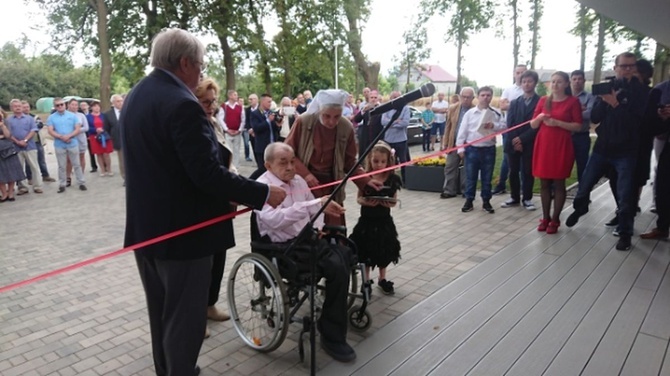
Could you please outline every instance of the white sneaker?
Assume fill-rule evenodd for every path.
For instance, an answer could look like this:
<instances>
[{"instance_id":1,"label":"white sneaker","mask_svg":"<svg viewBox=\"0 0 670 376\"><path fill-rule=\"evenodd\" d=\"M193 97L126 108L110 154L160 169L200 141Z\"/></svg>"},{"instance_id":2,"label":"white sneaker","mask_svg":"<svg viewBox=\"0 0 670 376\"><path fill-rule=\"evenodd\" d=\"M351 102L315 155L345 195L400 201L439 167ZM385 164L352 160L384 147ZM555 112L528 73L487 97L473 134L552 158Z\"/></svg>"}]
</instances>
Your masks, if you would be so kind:
<instances>
[{"instance_id":1,"label":"white sneaker","mask_svg":"<svg viewBox=\"0 0 670 376\"><path fill-rule=\"evenodd\" d=\"M509 199L502 203L500 207L505 208L519 206L520 202L515 200L511 198L509 198Z\"/></svg>"},{"instance_id":2,"label":"white sneaker","mask_svg":"<svg viewBox=\"0 0 670 376\"><path fill-rule=\"evenodd\" d=\"M523 206L524 206L526 210L532 211L536 210L536 208L532 201L528 200L524 200L523 202Z\"/></svg>"}]
</instances>

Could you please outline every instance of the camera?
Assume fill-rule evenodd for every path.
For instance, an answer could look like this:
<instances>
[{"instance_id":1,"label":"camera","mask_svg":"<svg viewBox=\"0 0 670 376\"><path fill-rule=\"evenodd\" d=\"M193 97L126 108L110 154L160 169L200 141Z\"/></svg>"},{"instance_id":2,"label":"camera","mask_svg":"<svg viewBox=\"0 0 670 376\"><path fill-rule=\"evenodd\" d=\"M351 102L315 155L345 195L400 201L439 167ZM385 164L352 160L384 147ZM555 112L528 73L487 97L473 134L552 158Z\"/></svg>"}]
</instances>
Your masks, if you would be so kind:
<instances>
[{"instance_id":1,"label":"camera","mask_svg":"<svg viewBox=\"0 0 670 376\"><path fill-rule=\"evenodd\" d=\"M601 95L612 94L613 91L618 92L619 90L623 90L628 86L628 82L624 78L618 79L612 76L604 78L608 81L597 84L592 85L592 95Z\"/></svg>"},{"instance_id":2,"label":"camera","mask_svg":"<svg viewBox=\"0 0 670 376\"><path fill-rule=\"evenodd\" d=\"M274 115L275 121L275 122L280 123L283 121L283 114L282 116L279 110L274 110L269 113L272 115Z\"/></svg>"}]
</instances>

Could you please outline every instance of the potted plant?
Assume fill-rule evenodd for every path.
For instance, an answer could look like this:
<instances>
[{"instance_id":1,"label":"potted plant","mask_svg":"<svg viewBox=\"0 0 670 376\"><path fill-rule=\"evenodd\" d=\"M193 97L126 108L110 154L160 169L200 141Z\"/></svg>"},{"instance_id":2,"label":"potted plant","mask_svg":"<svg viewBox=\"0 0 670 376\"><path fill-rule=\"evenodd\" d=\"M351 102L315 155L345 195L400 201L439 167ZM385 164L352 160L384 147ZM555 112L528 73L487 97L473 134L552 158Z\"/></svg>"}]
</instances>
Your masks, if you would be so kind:
<instances>
[{"instance_id":1,"label":"potted plant","mask_svg":"<svg viewBox=\"0 0 670 376\"><path fill-rule=\"evenodd\" d=\"M444 174L444 168L446 161L445 156L443 155L438 157L422 158L413 159L414 163L405 167L405 188L412 190L417 190L433 192L443 192Z\"/></svg>"}]
</instances>

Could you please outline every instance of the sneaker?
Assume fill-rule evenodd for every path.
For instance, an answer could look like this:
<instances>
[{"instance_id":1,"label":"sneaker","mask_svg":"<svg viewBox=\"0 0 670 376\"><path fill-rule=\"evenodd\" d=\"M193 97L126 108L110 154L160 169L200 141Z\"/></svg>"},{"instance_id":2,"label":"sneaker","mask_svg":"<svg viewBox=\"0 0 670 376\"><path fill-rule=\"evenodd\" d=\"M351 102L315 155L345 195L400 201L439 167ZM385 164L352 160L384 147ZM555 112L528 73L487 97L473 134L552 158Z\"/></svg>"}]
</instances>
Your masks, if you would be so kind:
<instances>
[{"instance_id":1,"label":"sneaker","mask_svg":"<svg viewBox=\"0 0 670 376\"><path fill-rule=\"evenodd\" d=\"M618 228L614 230L613 230L612 234L614 235L612 236L619 237L620 235L620 233Z\"/></svg>"},{"instance_id":2,"label":"sneaker","mask_svg":"<svg viewBox=\"0 0 670 376\"><path fill-rule=\"evenodd\" d=\"M655 206L653 206L650 208L650 212L656 214L657 212L657 210Z\"/></svg>"},{"instance_id":3,"label":"sneaker","mask_svg":"<svg viewBox=\"0 0 670 376\"><path fill-rule=\"evenodd\" d=\"M536 208L533 202L529 200L524 200L523 203L524 208L529 211L533 211L537 209Z\"/></svg>"},{"instance_id":4,"label":"sneaker","mask_svg":"<svg viewBox=\"0 0 670 376\"><path fill-rule=\"evenodd\" d=\"M504 208L512 207L517 206L520 204L520 201L510 198L501 204L501 207Z\"/></svg>"},{"instance_id":5,"label":"sneaker","mask_svg":"<svg viewBox=\"0 0 670 376\"><path fill-rule=\"evenodd\" d=\"M623 234L622 234L619 239L619 240L616 245L616 249L620 251L627 251L631 249L631 235Z\"/></svg>"},{"instance_id":6,"label":"sneaker","mask_svg":"<svg viewBox=\"0 0 670 376\"><path fill-rule=\"evenodd\" d=\"M28 188L24 187L20 187L17 192L16 195L19 196L26 194L30 193L29 192Z\"/></svg>"},{"instance_id":7,"label":"sneaker","mask_svg":"<svg viewBox=\"0 0 670 376\"><path fill-rule=\"evenodd\" d=\"M495 212L495 211L491 205L489 201L485 201L483 204L482 209L490 214L494 214Z\"/></svg>"},{"instance_id":8,"label":"sneaker","mask_svg":"<svg viewBox=\"0 0 670 376\"><path fill-rule=\"evenodd\" d=\"M456 195L443 192L443 193L440 194L440 198L443 199L447 199L456 197Z\"/></svg>"},{"instance_id":9,"label":"sneaker","mask_svg":"<svg viewBox=\"0 0 670 376\"><path fill-rule=\"evenodd\" d=\"M87 191L87 187L83 184L82 183L79 187L80 190L83 191Z\"/></svg>"},{"instance_id":10,"label":"sneaker","mask_svg":"<svg viewBox=\"0 0 670 376\"><path fill-rule=\"evenodd\" d=\"M586 214L586 210L585 212L578 211L580 210L576 210L567 218L566 222L566 226L568 227L572 227L577 223L579 219L582 215Z\"/></svg>"},{"instance_id":11,"label":"sneaker","mask_svg":"<svg viewBox=\"0 0 670 376\"><path fill-rule=\"evenodd\" d=\"M57 193L61 193L65 192L66 188L64 186L60 186L57 191Z\"/></svg>"},{"instance_id":12,"label":"sneaker","mask_svg":"<svg viewBox=\"0 0 670 376\"><path fill-rule=\"evenodd\" d=\"M469 212L473 210L473 200L467 199L463 206L461 210L465 213L465 212Z\"/></svg>"},{"instance_id":13,"label":"sneaker","mask_svg":"<svg viewBox=\"0 0 670 376\"><path fill-rule=\"evenodd\" d=\"M394 294L394 286L393 288L394 283L385 279L381 279L378 283L379 288L381 289L383 293L387 295L391 295Z\"/></svg>"},{"instance_id":14,"label":"sneaker","mask_svg":"<svg viewBox=\"0 0 670 376\"><path fill-rule=\"evenodd\" d=\"M619 219L618 215L617 215L604 225L606 226L604 227L615 227L619 225Z\"/></svg>"},{"instance_id":15,"label":"sneaker","mask_svg":"<svg viewBox=\"0 0 670 376\"><path fill-rule=\"evenodd\" d=\"M53 178L49 176L45 176L47 177L43 177L43 181L46 182L53 182L57 181Z\"/></svg>"}]
</instances>

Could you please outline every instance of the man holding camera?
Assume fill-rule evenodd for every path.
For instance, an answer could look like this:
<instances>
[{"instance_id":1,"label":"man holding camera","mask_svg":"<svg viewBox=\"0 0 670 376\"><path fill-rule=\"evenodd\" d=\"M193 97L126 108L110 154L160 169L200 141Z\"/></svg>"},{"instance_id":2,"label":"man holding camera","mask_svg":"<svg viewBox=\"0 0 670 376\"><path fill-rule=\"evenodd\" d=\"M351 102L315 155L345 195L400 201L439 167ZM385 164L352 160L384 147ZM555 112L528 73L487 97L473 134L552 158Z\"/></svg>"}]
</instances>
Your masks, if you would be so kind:
<instances>
[{"instance_id":1,"label":"man holding camera","mask_svg":"<svg viewBox=\"0 0 670 376\"><path fill-rule=\"evenodd\" d=\"M264 164L264 152L266 147L279 139L279 131L281 127L281 118L279 120L276 112L271 111L272 103L272 97L268 94L263 94L260 99L259 108L250 114L250 124L253 131L255 139L254 148L254 154L258 169L254 172L253 177L257 177L266 171Z\"/></svg>"},{"instance_id":2,"label":"man holding camera","mask_svg":"<svg viewBox=\"0 0 670 376\"><path fill-rule=\"evenodd\" d=\"M636 56L628 51L617 56L615 60L615 78L607 83L592 86L593 94L598 96L594 104L591 115L591 121L600 125L595 129L598 136L581 181L573 205L575 210L565 222L568 227L574 226L582 215L588 212L590 192L598 181L610 168L617 172L617 189L616 196L619 218L618 231L620 238L616 246L617 250L625 251L630 249L636 208L635 202L634 171L642 124L648 92L640 81L633 77L636 70Z\"/></svg>"}]
</instances>

